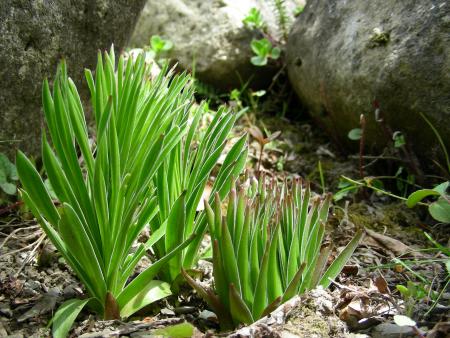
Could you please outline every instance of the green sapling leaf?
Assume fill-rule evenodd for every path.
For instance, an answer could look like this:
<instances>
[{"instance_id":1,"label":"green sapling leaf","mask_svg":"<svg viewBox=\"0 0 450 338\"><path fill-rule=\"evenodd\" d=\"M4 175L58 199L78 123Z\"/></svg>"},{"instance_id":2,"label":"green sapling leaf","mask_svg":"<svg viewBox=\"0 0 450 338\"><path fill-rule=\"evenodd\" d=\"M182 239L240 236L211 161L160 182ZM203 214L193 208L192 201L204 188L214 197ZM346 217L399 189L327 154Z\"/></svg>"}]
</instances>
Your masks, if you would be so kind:
<instances>
[{"instance_id":1,"label":"green sapling leaf","mask_svg":"<svg viewBox=\"0 0 450 338\"><path fill-rule=\"evenodd\" d=\"M430 215L436 220L443 223L450 223L450 203L445 198L441 197L436 201L431 204L430 203L429 209Z\"/></svg>"},{"instance_id":2,"label":"green sapling leaf","mask_svg":"<svg viewBox=\"0 0 450 338\"><path fill-rule=\"evenodd\" d=\"M362 130L359 128L355 128L351 130L350 130L348 134L348 138L351 140L360 140L362 136Z\"/></svg>"}]
</instances>

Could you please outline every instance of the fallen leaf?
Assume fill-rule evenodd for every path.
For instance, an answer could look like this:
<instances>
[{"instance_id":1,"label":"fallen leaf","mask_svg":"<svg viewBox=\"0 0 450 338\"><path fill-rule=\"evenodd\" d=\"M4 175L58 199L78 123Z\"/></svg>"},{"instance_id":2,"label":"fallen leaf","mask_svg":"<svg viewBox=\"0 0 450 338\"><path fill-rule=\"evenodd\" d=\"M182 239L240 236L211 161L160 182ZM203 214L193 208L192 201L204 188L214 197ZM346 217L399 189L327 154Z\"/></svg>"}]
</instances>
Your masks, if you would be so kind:
<instances>
[{"instance_id":1,"label":"fallen leaf","mask_svg":"<svg viewBox=\"0 0 450 338\"><path fill-rule=\"evenodd\" d=\"M407 316L401 315L395 315L393 319L394 319L395 324L399 326L407 326L412 327L416 326L416 322Z\"/></svg>"},{"instance_id":2,"label":"fallen leaf","mask_svg":"<svg viewBox=\"0 0 450 338\"><path fill-rule=\"evenodd\" d=\"M374 283L380 293L385 294L390 294L390 291L387 283L383 276L377 276L379 277L375 278Z\"/></svg>"},{"instance_id":3,"label":"fallen leaf","mask_svg":"<svg viewBox=\"0 0 450 338\"><path fill-rule=\"evenodd\" d=\"M383 235L369 229L366 229L366 233L385 248L392 252L396 256L400 256L408 254L415 256L421 256L410 247L398 240L385 235Z\"/></svg>"}]
</instances>

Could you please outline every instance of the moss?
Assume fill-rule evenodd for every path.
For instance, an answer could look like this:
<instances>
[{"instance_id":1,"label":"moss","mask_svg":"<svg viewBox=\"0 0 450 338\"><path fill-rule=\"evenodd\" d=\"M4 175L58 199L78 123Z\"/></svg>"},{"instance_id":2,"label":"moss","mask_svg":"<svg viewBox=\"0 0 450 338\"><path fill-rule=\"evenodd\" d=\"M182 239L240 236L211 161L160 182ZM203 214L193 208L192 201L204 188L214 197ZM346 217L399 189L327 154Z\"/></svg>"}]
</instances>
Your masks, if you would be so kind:
<instances>
[{"instance_id":1,"label":"moss","mask_svg":"<svg viewBox=\"0 0 450 338\"><path fill-rule=\"evenodd\" d=\"M307 297L306 301L302 302L302 305L294 309L290 314L286 324L280 327L280 331L287 332L295 336L308 338L319 337L342 337L342 327L339 323L339 321L334 315L326 316L317 311L317 306L313 299L308 299Z\"/></svg>"},{"instance_id":2,"label":"moss","mask_svg":"<svg viewBox=\"0 0 450 338\"><path fill-rule=\"evenodd\" d=\"M370 39L368 47L370 48L374 48L379 46L386 45L390 40L390 35L388 32L384 32L379 29L380 28L376 28L373 30L373 34Z\"/></svg>"}]
</instances>

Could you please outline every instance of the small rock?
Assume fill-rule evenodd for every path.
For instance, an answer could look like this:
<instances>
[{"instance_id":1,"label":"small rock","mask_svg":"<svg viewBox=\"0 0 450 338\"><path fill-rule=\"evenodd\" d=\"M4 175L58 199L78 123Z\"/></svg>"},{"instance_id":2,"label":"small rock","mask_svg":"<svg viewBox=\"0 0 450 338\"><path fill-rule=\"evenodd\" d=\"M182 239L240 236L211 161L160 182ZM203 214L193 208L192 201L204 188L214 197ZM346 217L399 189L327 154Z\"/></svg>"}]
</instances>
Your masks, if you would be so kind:
<instances>
[{"instance_id":1,"label":"small rock","mask_svg":"<svg viewBox=\"0 0 450 338\"><path fill-rule=\"evenodd\" d=\"M206 320L218 321L217 320L217 316L216 314L212 312L207 310L200 311L199 318Z\"/></svg>"},{"instance_id":2,"label":"small rock","mask_svg":"<svg viewBox=\"0 0 450 338\"><path fill-rule=\"evenodd\" d=\"M59 288L53 288L40 299L37 302L33 307L17 319L19 323L23 322L31 318L47 313L51 311L55 308L56 302L59 296L60 290Z\"/></svg>"},{"instance_id":3,"label":"small rock","mask_svg":"<svg viewBox=\"0 0 450 338\"><path fill-rule=\"evenodd\" d=\"M0 337L4 337L8 335L8 334L2 322L0 320Z\"/></svg>"},{"instance_id":4,"label":"small rock","mask_svg":"<svg viewBox=\"0 0 450 338\"><path fill-rule=\"evenodd\" d=\"M38 290L39 290L41 283L40 285L39 281L35 281L31 280L24 283L23 289L21 295L22 296L26 298L30 298L38 295L39 294Z\"/></svg>"},{"instance_id":5,"label":"small rock","mask_svg":"<svg viewBox=\"0 0 450 338\"><path fill-rule=\"evenodd\" d=\"M170 316L174 316L175 314L175 312L168 308L164 308L162 309L161 309L160 313L164 315Z\"/></svg>"},{"instance_id":6,"label":"small rock","mask_svg":"<svg viewBox=\"0 0 450 338\"><path fill-rule=\"evenodd\" d=\"M184 314L191 313L196 311L196 307L192 306L182 306L174 308L175 313L178 314Z\"/></svg>"},{"instance_id":7,"label":"small rock","mask_svg":"<svg viewBox=\"0 0 450 338\"><path fill-rule=\"evenodd\" d=\"M82 293L82 292L76 285L72 284L70 284L63 289L62 294L63 298L65 299L69 299L74 298L81 295Z\"/></svg>"},{"instance_id":8,"label":"small rock","mask_svg":"<svg viewBox=\"0 0 450 338\"><path fill-rule=\"evenodd\" d=\"M416 336L412 328L410 327L404 326L402 327L395 324L389 323L382 323L384 324L380 324L374 328L371 332L372 334L372 338L397 338L401 336L405 338L408 337L414 337Z\"/></svg>"},{"instance_id":9,"label":"small rock","mask_svg":"<svg viewBox=\"0 0 450 338\"><path fill-rule=\"evenodd\" d=\"M8 318L12 318L13 315L12 310L11 310L9 305L5 303L0 303L0 315L1 315ZM1 334L0 336L1 338Z\"/></svg>"}]
</instances>

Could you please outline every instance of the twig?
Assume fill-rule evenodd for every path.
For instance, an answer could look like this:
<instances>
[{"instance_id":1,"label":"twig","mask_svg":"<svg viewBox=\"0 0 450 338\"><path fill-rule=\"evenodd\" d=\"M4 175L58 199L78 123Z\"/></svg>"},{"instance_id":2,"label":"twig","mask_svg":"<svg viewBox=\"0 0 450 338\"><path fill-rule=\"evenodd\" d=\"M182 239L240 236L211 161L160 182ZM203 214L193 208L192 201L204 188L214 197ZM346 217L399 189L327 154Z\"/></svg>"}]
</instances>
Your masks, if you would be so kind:
<instances>
[{"instance_id":1,"label":"twig","mask_svg":"<svg viewBox=\"0 0 450 338\"><path fill-rule=\"evenodd\" d=\"M287 63L283 63L283 65L279 71L273 76L271 83L267 90L267 92L271 92L271 91L277 80L281 75L284 71L287 66Z\"/></svg>"},{"instance_id":2,"label":"twig","mask_svg":"<svg viewBox=\"0 0 450 338\"><path fill-rule=\"evenodd\" d=\"M0 210L0 215L6 214L8 212L16 208L20 207L23 203L23 201L18 201L1 209Z\"/></svg>"},{"instance_id":3,"label":"twig","mask_svg":"<svg viewBox=\"0 0 450 338\"><path fill-rule=\"evenodd\" d=\"M46 237L46 235L44 234L42 234L39 239L35 242L35 246L25 259L22 264L18 270L15 274L16 279L20 273L25 266L27 264L30 262L36 251L39 247L43 241Z\"/></svg>"},{"instance_id":4,"label":"twig","mask_svg":"<svg viewBox=\"0 0 450 338\"><path fill-rule=\"evenodd\" d=\"M261 143L260 144L260 154L257 167L257 175L258 179L260 175L261 174L260 169L262 163L262 159L264 151L265 144Z\"/></svg>"},{"instance_id":5,"label":"twig","mask_svg":"<svg viewBox=\"0 0 450 338\"><path fill-rule=\"evenodd\" d=\"M360 140L359 149L359 163L360 179L364 178L364 161L363 157L364 153L365 137L366 126L366 122L364 114L361 114L360 117L361 136Z\"/></svg>"},{"instance_id":6,"label":"twig","mask_svg":"<svg viewBox=\"0 0 450 338\"><path fill-rule=\"evenodd\" d=\"M18 253L19 252L26 250L29 248L34 246L36 242L36 241L22 248L16 250L10 251L2 255L0 255L0 259L1 258ZM40 239L36 240L39 241L39 240Z\"/></svg>"},{"instance_id":7,"label":"twig","mask_svg":"<svg viewBox=\"0 0 450 338\"><path fill-rule=\"evenodd\" d=\"M0 250L6 244L9 239L14 238L15 238L15 234L21 231L30 230L35 228L39 228L39 225L33 225L35 226L31 226L23 228L19 228L12 231L4 240L0 245Z\"/></svg>"}]
</instances>

